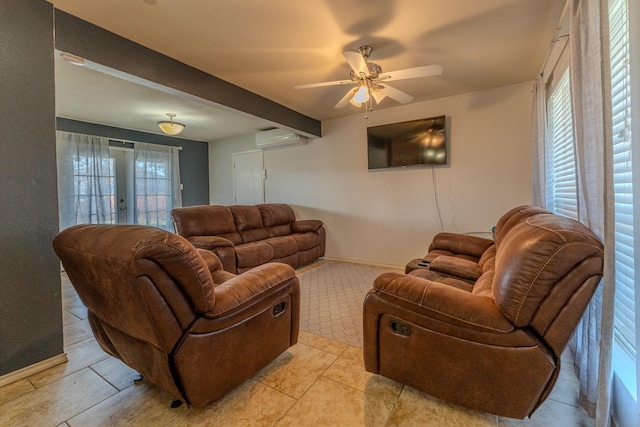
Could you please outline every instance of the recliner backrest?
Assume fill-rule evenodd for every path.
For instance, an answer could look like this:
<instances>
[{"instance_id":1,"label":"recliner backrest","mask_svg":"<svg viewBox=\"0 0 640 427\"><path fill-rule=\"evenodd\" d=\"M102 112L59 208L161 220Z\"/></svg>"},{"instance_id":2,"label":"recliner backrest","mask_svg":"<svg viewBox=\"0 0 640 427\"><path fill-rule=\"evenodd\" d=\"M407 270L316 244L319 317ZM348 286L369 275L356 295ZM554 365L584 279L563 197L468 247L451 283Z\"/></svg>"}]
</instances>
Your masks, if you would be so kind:
<instances>
[{"instance_id":1,"label":"recliner backrest","mask_svg":"<svg viewBox=\"0 0 640 427\"><path fill-rule=\"evenodd\" d=\"M560 314L575 324L559 325L565 330L573 331L578 322L602 275L603 261L603 246L599 239L585 226L577 221L556 214L539 214L529 217L512 228L496 250L495 273L492 289L493 297L504 316L518 327L532 327L541 337L549 333L549 328ZM560 333L554 347L563 349L570 335ZM581 292L584 297L573 297L577 292Z\"/></svg>"},{"instance_id":2,"label":"recliner backrest","mask_svg":"<svg viewBox=\"0 0 640 427\"><path fill-rule=\"evenodd\" d=\"M553 212L533 205L521 205L510 210L501 216L496 224L494 232L494 243L499 246L504 236L516 225L531 216L544 213L545 214L549 214Z\"/></svg>"},{"instance_id":3,"label":"recliner backrest","mask_svg":"<svg viewBox=\"0 0 640 427\"><path fill-rule=\"evenodd\" d=\"M169 353L182 333L197 314L211 310L214 304L213 283L209 269L195 248L181 236L157 228L131 225L93 225L85 224L68 228L57 235L53 241L54 248L79 296L90 313L114 328L138 340L151 343Z\"/></svg>"}]
</instances>

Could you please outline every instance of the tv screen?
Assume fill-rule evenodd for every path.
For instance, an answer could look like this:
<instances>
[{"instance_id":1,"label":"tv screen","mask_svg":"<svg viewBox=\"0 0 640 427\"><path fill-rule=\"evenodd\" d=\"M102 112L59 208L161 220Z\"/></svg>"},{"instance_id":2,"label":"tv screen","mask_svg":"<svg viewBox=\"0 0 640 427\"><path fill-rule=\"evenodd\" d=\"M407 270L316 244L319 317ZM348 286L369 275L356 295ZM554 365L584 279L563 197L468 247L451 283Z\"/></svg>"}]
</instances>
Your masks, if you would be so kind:
<instances>
[{"instance_id":1,"label":"tv screen","mask_svg":"<svg viewBox=\"0 0 640 427\"><path fill-rule=\"evenodd\" d=\"M368 169L374 169L423 165L443 165L447 163L446 142L446 121L444 115L435 117L377 126L367 128L368 159Z\"/></svg>"}]
</instances>

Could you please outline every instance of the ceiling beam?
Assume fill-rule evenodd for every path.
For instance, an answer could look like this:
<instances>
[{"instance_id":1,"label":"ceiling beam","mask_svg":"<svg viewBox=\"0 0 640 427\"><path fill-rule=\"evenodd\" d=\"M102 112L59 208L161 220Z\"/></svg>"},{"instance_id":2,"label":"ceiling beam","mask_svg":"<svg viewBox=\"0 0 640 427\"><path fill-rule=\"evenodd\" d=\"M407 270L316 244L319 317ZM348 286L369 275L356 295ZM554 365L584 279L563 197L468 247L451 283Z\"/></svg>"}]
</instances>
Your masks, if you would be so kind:
<instances>
[{"instance_id":1,"label":"ceiling beam","mask_svg":"<svg viewBox=\"0 0 640 427\"><path fill-rule=\"evenodd\" d=\"M228 111L232 111L270 121L276 126L290 129L308 137L321 137L321 122L254 93L197 69L60 10L55 9L55 49L75 55L112 70L121 77L124 73L149 82L154 86L160 85L192 97L196 97Z\"/></svg>"}]
</instances>

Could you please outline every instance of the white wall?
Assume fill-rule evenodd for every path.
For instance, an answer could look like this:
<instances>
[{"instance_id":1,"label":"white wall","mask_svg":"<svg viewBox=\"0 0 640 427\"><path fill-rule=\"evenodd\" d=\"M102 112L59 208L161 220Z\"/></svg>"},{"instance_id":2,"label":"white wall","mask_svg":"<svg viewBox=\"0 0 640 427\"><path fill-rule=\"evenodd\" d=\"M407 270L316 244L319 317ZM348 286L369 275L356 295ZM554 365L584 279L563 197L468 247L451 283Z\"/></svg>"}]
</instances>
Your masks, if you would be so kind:
<instances>
[{"instance_id":1,"label":"white wall","mask_svg":"<svg viewBox=\"0 0 640 427\"><path fill-rule=\"evenodd\" d=\"M299 218L323 220L327 229L327 257L392 265L403 265L409 260L424 255L433 235L441 230L436 203L436 195L444 231L465 232L489 231L502 213L519 204L530 203L531 83L525 83L431 101L412 104L370 112L367 120L363 113L323 122L323 137L311 140L308 145L264 151L264 162L267 174L265 185L265 201L290 203ZM448 120L449 155L448 166L392 169L367 171L366 127L433 116L446 115ZM212 204L232 204L231 152L254 149L253 135L213 142L210 147L211 182Z\"/></svg>"}]
</instances>

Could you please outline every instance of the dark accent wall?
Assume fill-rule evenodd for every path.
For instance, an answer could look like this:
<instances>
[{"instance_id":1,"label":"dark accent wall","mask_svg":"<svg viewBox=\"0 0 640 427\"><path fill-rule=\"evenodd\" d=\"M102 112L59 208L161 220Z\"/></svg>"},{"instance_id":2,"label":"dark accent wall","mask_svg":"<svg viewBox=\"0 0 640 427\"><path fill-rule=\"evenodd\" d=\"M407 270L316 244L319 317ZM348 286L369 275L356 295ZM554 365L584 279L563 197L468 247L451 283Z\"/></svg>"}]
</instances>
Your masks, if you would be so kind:
<instances>
[{"instance_id":1,"label":"dark accent wall","mask_svg":"<svg viewBox=\"0 0 640 427\"><path fill-rule=\"evenodd\" d=\"M73 54L110 68L196 96L232 109L250 114L296 130L308 136L321 136L321 125L319 121L299 113L275 102L180 62L64 12L56 9L55 18L56 49Z\"/></svg>"},{"instance_id":2,"label":"dark accent wall","mask_svg":"<svg viewBox=\"0 0 640 427\"><path fill-rule=\"evenodd\" d=\"M55 100L53 42L53 5L43 0L2 0L0 10L0 105L2 128L0 141L0 376L63 353L63 340L60 273L59 262L50 244L58 229L55 135Z\"/></svg>"},{"instance_id":3,"label":"dark accent wall","mask_svg":"<svg viewBox=\"0 0 640 427\"><path fill-rule=\"evenodd\" d=\"M182 147L179 155L180 159L180 175L183 186L183 206L209 204L208 152L208 143L204 142L160 135L79 121L62 118L57 118L57 130L93 135L110 138L115 140L119 139Z\"/></svg>"}]
</instances>

